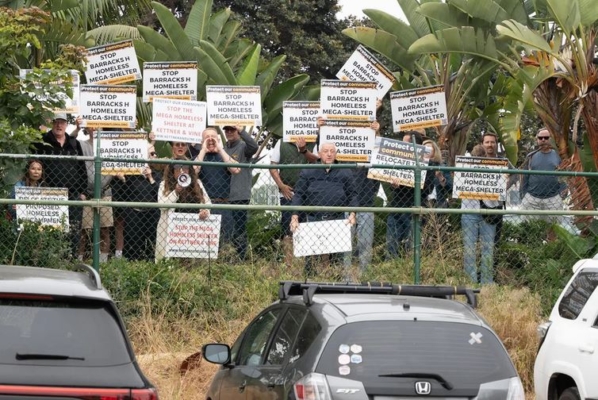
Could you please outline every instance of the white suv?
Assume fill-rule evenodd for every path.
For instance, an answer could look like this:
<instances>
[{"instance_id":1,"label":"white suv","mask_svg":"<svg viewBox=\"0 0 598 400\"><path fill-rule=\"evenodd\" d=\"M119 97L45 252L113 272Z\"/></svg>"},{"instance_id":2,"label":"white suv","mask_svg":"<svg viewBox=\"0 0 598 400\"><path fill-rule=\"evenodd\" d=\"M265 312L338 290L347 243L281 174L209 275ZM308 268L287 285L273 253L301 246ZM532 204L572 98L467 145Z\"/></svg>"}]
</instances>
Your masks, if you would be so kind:
<instances>
[{"instance_id":1,"label":"white suv","mask_svg":"<svg viewBox=\"0 0 598 400\"><path fill-rule=\"evenodd\" d=\"M535 395L537 400L563 400L598 399L598 379L596 373L598 369L598 290L598 259L585 259L577 262L573 267L574 274L559 297L551 313L549 322L539 325L538 330L541 341L534 368Z\"/></svg>"}]
</instances>

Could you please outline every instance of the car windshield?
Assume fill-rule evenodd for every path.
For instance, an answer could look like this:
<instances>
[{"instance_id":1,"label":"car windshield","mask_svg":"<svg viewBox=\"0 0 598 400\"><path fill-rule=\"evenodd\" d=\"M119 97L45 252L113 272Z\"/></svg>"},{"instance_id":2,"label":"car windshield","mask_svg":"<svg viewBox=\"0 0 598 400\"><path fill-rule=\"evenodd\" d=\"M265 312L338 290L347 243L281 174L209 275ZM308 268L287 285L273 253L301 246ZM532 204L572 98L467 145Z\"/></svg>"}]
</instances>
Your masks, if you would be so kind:
<instances>
[{"instance_id":1,"label":"car windshield","mask_svg":"<svg viewBox=\"0 0 598 400\"><path fill-rule=\"evenodd\" d=\"M94 301L77 302L49 301L35 301L0 299L0 337L2 341L0 348L0 364L25 365L94 366L111 366L131 362L123 334L115 317L105 303Z\"/></svg>"},{"instance_id":2,"label":"car windshield","mask_svg":"<svg viewBox=\"0 0 598 400\"><path fill-rule=\"evenodd\" d=\"M517 376L508 355L495 335L483 327L464 323L432 322L409 320L407 321L377 321L357 322L344 325L335 331L326 346L317 367L317 372L349 379L362 381L369 395L375 394L375 388L398 388L402 386L412 388L414 378L420 378L441 385L447 390L455 388L479 388L479 384Z\"/></svg>"}]
</instances>

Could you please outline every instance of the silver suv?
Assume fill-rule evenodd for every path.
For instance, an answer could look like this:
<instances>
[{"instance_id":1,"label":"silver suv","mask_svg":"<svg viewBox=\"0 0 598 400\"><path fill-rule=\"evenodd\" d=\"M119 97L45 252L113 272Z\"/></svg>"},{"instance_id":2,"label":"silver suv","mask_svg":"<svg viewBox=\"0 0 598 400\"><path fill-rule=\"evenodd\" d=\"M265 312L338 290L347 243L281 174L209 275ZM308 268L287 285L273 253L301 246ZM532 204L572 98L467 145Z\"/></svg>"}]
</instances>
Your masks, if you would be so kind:
<instances>
[{"instance_id":1,"label":"silver suv","mask_svg":"<svg viewBox=\"0 0 598 400\"><path fill-rule=\"evenodd\" d=\"M89 266L81 265L76 268L82 272L42 268L7 266L0 266L0 399L59 399L87 399L158 400L157 393L141 371L136 361L122 321L114 303L102 285L98 273Z\"/></svg>"},{"instance_id":2,"label":"silver suv","mask_svg":"<svg viewBox=\"0 0 598 400\"><path fill-rule=\"evenodd\" d=\"M234 400L249 398L338 400L342 399L365 400L371 399L386 400L411 397L464 398L523 400L524 394L521 382L505 348L495 333L475 311L476 295L473 290L459 287L409 286L374 283L362 284L336 284L281 282L278 301L261 312L246 328L231 348L225 344L209 344L202 347L205 360L223 365L214 377L206 398ZM467 304L452 299L455 295L466 295Z\"/></svg>"}]
</instances>

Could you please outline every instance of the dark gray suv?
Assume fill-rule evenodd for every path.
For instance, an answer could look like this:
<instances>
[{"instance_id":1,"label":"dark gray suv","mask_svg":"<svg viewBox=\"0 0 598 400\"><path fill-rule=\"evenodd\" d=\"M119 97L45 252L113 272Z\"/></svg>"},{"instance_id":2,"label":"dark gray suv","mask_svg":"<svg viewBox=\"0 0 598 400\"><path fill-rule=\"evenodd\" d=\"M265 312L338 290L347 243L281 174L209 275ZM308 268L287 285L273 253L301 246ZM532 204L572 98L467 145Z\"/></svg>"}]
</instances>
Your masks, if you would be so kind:
<instances>
[{"instance_id":1,"label":"dark gray suv","mask_svg":"<svg viewBox=\"0 0 598 400\"><path fill-rule=\"evenodd\" d=\"M32 399L139 400L158 400L158 394L139 369L123 323L109 294L102 287L98 273L89 266L81 265L76 268L81 272L43 268L8 266L0 266L0 399Z\"/></svg>"},{"instance_id":2,"label":"dark gray suv","mask_svg":"<svg viewBox=\"0 0 598 400\"><path fill-rule=\"evenodd\" d=\"M246 328L231 348L224 344L207 344L202 349L205 360L223 365L213 379L206 398L213 400L263 399L332 400L389 400L422 397L470 399L524 400L524 394L521 382L506 350L497 336L483 319L475 313L476 295L473 290L459 287L409 286L374 283L362 284L336 284L281 282L279 300L261 312ZM467 304L452 299L456 295L465 295Z\"/></svg>"}]
</instances>

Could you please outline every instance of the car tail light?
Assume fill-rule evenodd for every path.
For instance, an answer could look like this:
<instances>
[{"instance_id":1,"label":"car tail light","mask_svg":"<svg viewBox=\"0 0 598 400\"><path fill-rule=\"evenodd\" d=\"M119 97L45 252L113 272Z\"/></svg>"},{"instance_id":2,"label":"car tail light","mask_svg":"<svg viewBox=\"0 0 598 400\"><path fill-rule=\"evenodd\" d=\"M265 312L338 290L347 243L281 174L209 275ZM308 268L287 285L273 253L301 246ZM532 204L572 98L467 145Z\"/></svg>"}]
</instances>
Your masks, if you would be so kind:
<instances>
[{"instance_id":1,"label":"car tail light","mask_svg":"<svg viewBox=\"0 0 598 400\"><path fill-rule=\"evenodd\" d=\"M515 377L510 379L508 391L507 395L506 400L525 400L525 395L524 391L523 386L519 377Z\"/></svg>"},{"instance_id":2,"label":"car tail light","mask_svg":"<svg viewBox=\"0 0 598 400\"><path fill-rule=\"evenodd\" d=\"M135 389L131 390L127 389L91 388L77 388L55 387L29 386L16 386L0 385L0 395L9 395L51 397L66 397L75 398L83 400L158 400L158 395L154 389Z\"/></svg>"},{"instance_id":3,"label":"car tail light","mask_svg":"<svg viewBox=\"0 0 598 400\"><path fill-rule=\"evenodd\" d=\"M298 380L294 385L295 398L298 400L332 400L332 398L326 377L324 375L316 373L311 373Z\"/></svg>"}]
</instances>

